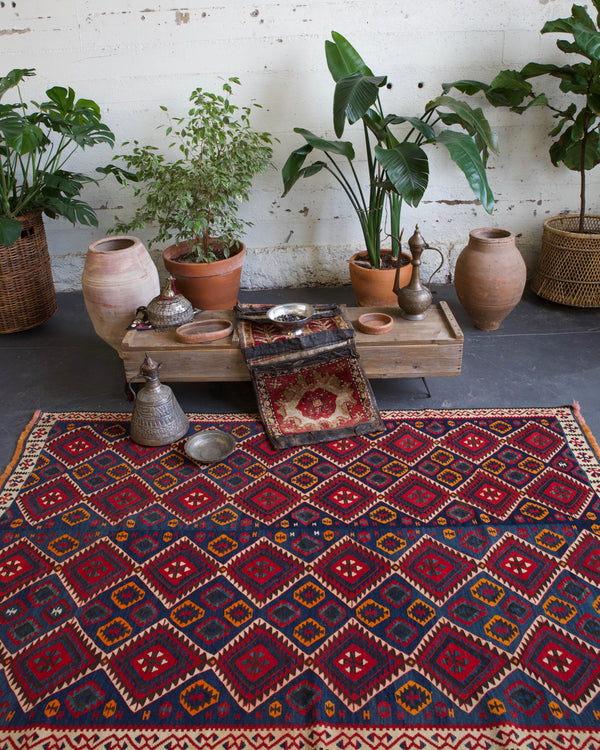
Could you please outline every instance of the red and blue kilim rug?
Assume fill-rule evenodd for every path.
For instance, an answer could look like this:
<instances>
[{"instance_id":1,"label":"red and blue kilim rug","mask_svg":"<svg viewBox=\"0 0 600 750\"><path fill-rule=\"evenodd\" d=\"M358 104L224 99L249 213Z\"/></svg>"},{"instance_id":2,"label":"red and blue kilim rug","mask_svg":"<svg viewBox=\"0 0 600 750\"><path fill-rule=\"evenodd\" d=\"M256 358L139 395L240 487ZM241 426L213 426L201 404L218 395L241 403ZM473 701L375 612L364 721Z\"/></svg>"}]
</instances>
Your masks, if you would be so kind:
<instances>
[{"instance_id":1,"label":"red and blue kilim rug","mask_svg":"<svg viewBox=\"0 0 600 750\"><path fill-rule=\"evenodd\" d=\"M200 467L186 459L181 442L161 448L145 448L130 442L128 414L37 414L5 476L1 492L0 549L0 748L14 750L248 750L513 749L542 750L600 748L600 466L587 435L570 408L457 411L383 412L384 431L274 452L256 416L191 416L191 431L216 427L233 433L238 447L224 462Z\"/></svg>"}]
</instances>

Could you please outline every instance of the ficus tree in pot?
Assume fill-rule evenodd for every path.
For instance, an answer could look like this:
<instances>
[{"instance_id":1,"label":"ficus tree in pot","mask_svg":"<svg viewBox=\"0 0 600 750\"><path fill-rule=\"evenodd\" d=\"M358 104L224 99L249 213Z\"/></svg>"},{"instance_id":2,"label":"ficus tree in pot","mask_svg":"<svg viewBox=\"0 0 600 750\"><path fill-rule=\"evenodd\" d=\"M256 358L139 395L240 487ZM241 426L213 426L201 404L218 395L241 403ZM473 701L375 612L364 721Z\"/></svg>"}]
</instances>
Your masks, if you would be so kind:
<instances>
[{"instance_id":1,"label":"ficus tree in pot","mask_svg":"<svg viewBox=\"0 0 600 750\"><path fill-rule=\"evenodd\" d=\"M238 217L240 203L249 199L253 178L267 168L272 155L271 134L253 130L250 121L251 109L261 105L239 107L231 102L232 84L241 84L237 78L230 78L222 85L222 94L214 94L197 87L190 95L191 108L184 117L171 117L166 106L160 106L169 119L163 130L170 140L166 150L176 156L170 160L158 147L133 141L131 153L116 156L114 160L126 164L124 169L112 164L106 171L112 172L122 184L132 183L134 194L143 199L131 221L117 223L115 232L138 230L151 224L158 228L150 243L170 241L176 244L186 243L185 262L208 263L229 255L244 231L252 223Z\"/></svg>"},{"instance_id":2,"label":"ficus tree in pot","mask_svg":"<svg viewBox=\"0 0 600 750\"><path fill-rule=\"evenodd\" d=\"M586 195L586 173L600 163L600 32L598 28L600 13L600 0L592 0L596 13L595 21L591 18L585 7L573 4L570 16L549 21L543 26L541 33L565 33L572 39L559 39L556 43L559 50L569 55L569 63L563 64L529 62L520 70L503 70L488 84L472 80L463 80L443 85L447 93L453 88L470 95L482 92L493 107L509 107L514 113L522 114L531 108L542 106L548 108L556 122L549 134L552 140L549 152L554 167L560 165L579 173L580 197L578 231L585 232ZM561 96L556 97L558 103L551 103L547 93L535 93L531 80L547 76L557 81Z\"/></svg>"},{"instance_id":3,"label":"ficus tree in pot","mask_svg":"<svg viewBox=\"0 0 600 750\"><path fill-rule=\"evenodd\" d=\"M336 139L322 138L303 128L294 129L306 142L290 154L282 170L285 196L300 179L310 177L324 170L330 173L344 191L358 217L370 265L377 270L381 267L381 240L387 200L390 220L388 233L391 237L393 257L397 257L400 250L401 207L404 201L411 206L418 206L429 184L429 165L427 148L439 144L446 148L452 160L464 174L472 190L488 212L493 210L494 198L485 173L490 150L496 150L496 139L480 107L475 109L465 102L444 94L426 104L423 114L419 116L388 114L384 112L381 93L389 82L387 76L374 74L351 44L340 34L334 31L331 39L325 42L327 65L335 83L333 102L333 122ZM357 155L352 142L341 139L347 124L361 123L363 133L368 177L364 184L355 165ZM308 162L316 152L322 157Z\"/></svg>"}]
</instances>

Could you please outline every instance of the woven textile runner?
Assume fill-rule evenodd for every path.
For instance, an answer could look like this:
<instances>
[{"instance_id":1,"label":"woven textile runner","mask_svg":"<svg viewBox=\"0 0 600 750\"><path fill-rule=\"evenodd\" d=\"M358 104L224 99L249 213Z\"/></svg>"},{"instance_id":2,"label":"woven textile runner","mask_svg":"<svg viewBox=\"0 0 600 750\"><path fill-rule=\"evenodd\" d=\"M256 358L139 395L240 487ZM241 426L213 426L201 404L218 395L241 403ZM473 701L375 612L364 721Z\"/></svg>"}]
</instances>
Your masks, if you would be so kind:
<instances>
[{"instance_id":1,"label":"woven textile runner","mask_svg":"<svg viewBox=\"0 0 600 750\"><path fill-rule=\"evenodd\" d=\"M69 413L36 415L2 481L0 501L0 749L5 750L272 750L456 750L473 749L595 750L600 744L600 463L572 409L571 408L384 412L381 431L275 452L255 415L190 415L190 432L218 427L236 437L236 450L221 463L199 466L186 459L182 441L162 448L145 448L130 442L128 414Z\"/></svg>"},{"instance_id":2,"label":"woven textile runner","mask_svg":"<svg viewBox=\"0 0 600 750\"><path fill-rule=\"evenodd\" d=\"M273 446L278 449L322 442L381 429L381 419L371 387L366 377L354 344L354 330L338 305L315 305L315 313L300 335L289 334L272 323L265 315L269 305L241 305L236 308L241 349L250 371L264 428Z\"/></svg>"}]
</instances>

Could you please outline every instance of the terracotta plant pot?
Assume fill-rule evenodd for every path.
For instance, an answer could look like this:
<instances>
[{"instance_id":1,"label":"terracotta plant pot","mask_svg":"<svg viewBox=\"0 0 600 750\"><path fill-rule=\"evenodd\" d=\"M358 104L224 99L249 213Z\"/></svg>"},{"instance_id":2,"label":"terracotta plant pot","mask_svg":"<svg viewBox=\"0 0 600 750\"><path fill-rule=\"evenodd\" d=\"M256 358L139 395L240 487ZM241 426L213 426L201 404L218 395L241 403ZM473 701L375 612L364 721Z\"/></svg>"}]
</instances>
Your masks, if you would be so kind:
<instances>
[{"instance_id":1,"label":"terracotta plant pot","mask_svg":"<svg viewBox=\"0 0 600 750\"><path fill-rule=\"evenodd\" d=\"M147 250L139 238L132 236L114 236L100 239L90 244L86 258L81 282L86 309L96 332L105 342L120 352L120 346L128 325L132 322L138 307L147 305L160 291L158 271Z\"/></svg>"},{"instance_id":2,"label":"terracotta plant pot","mask_svg":"<svg viewBox=\"0 0 600 750\"><path fill-rule=\"evenodd\" d=\"M178 262L177 258L186 253L188 249L186 242L171 246L165 249L163 253L163 258L166 269L175 279L176 289L193 303L195 308L201 309L218 310L232 309L237 304L242 268L246 252L245 244L238 242L236 251L229 258L208 263L200 263Z\"/></svg>"},{"instance_id":3,"label":"terracotta plant pot","mask_svg":"<svg viewBox=\"0 0 600 750\"><path fill-rule=\"evenodd\" d=\"M481 228L470 231L468 243L456 261L454 283L459 300L477 328L484 330L496 330L521 299L526 280L526 267L522 257L515 243L515 234L507 230L492 228Z\"/></svg>"},{"instance_id":4,"label":"terracotta plant pot","mask_svg":"<svg viewBox=\"0 0 600 750\"><path fill-rule=\"evenodd\" d=\"M352 285L358 306L389 307L398 305L397 295L393 290L396 272L394 268L385 270L368 268L356 263L357 260L368 261L368 256L366 252L361 252L352 256L349 262L350 276ZM410 256L402 252L402 257L407 261L400 271L400 288L407 285L410 281L412 269ZM381 254L391 255L391 250L381 250Z\"/></svg>"}]
</instances>

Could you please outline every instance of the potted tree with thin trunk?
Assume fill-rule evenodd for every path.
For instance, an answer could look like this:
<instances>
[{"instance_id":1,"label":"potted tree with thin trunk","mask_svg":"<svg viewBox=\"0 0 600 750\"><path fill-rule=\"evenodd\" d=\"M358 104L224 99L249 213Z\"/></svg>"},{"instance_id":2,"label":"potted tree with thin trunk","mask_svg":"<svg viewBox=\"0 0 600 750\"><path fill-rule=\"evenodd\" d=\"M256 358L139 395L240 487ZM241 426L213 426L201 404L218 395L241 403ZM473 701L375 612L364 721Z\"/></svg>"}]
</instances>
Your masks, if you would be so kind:
<instances>
[{"instance_id":1,"label":"potted tree with thin trunk","mask_svg":"<svg viewBox=\"0 0 600 750\"><path fill-rule=\"evenodd\" d=\"M544 221L541 251L532 285L533 292L549 300L577 307L600 307L600 216L587 213L586 174L600 163L600 0L591 0L596 11L594 20L583 6L573 5L570 16L549 21L543 26L541 33L560 33L568 36L557 40L557 47L569 57L565 65L530 62L521 71L503 70L488 84L470 80L458 81L444 86L446 91L455 88L466 94L482 93L494 107L504 106L519 114L537 106L548 107L556 123L548 135L553 139L549 151L553 166L563 166L579 174L579 212L555 216ZM530 81L545 76L557 81L560 93L555 104L545 93L536 94Z\"/></svg>"}]
</instances>

